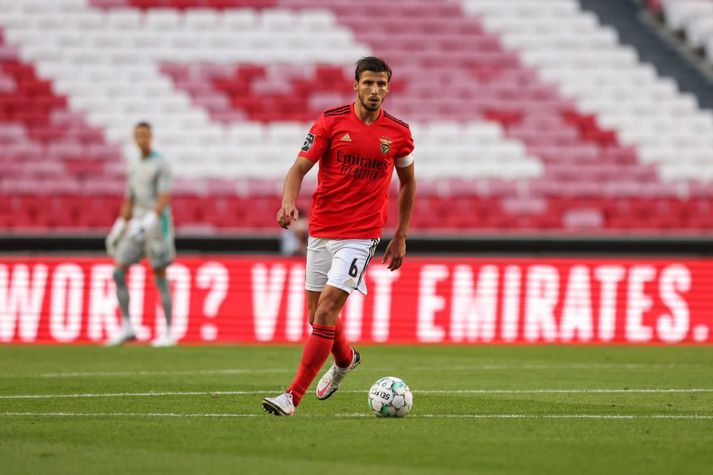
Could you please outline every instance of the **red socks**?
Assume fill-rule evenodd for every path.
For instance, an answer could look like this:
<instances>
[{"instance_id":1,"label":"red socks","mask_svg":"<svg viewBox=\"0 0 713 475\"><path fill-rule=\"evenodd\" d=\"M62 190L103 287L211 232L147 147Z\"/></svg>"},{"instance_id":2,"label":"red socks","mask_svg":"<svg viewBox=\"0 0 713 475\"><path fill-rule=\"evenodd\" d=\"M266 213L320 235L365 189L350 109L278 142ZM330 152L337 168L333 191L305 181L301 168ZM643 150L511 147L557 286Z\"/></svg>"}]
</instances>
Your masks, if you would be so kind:
<instances>
[{"instance_id":1,"label":"red socks","mask_svg":"<svg viewBox=\"0 0 713 475\"><path fill-rule=\"evenodd\" d=\"M307 341L296 377L287 391L293 394L293 403L297 406L310 385L325 362L331 352L337 365L342 368L348 367L352 363L353 352L345 337L342 320L338 318L336 326L314 324L312 333Z\"/></svg>"},{"instance_id":2,"label":"red socks","mask_svg":"<svg viewBox=\"0 0 713 475\"><path fill-rule=\"evenodd\" d=\"M287 391L292 393L294 406L297 406L313 380L327 359L335 344L335 329L339 327L314 324L312 333L307 340L298 371L296 377Z\"/></svg>"},{"instance_id":3,"label":"red socks","mask_svg":"<svg viewBox=\"0 0 713 475\"><path fill-rule=\"evenodd\" d=\"M331 352L334 357L335 362L338 367L343 368L350 366L353 356L353 352L351 346L347 343L343 328L344 328L343 321L339 318L336 323L334 342Z\"/></svg>"}]
</instances>

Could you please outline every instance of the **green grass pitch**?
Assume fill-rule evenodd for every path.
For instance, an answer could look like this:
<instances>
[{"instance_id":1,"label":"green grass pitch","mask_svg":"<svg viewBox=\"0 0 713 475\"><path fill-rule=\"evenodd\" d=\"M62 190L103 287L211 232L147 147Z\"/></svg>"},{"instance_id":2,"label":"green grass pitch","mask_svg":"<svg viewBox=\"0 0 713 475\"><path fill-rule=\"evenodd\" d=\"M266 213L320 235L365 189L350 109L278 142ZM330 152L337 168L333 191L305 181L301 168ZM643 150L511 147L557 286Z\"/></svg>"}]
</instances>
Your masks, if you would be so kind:
<instances>
[{"instance_id":1,"label":"green grass pitch","mask_svg":"<svg viewBox=\"0 0 713 475\"><path fill-rule=\"evenodd\" d=\"M39 346L0 346L0 473L125 473L356 474L375 473L404 474L458 473L501 474L666 474L713 473L713 351L708 347L400 346L362 346L363 364L345 379L341 389L330 400L318 401L310 390L293 418L280 418L263 413L260 402L265 395L274 395L290 382L302 351L300 346L243 346L181 347L159 350L137 345L120 348ZM405 419L377 419L368 414L367 391L374 381L387 374L403 378L414 392L414 408Z\"/></svg>"}]
</instances>

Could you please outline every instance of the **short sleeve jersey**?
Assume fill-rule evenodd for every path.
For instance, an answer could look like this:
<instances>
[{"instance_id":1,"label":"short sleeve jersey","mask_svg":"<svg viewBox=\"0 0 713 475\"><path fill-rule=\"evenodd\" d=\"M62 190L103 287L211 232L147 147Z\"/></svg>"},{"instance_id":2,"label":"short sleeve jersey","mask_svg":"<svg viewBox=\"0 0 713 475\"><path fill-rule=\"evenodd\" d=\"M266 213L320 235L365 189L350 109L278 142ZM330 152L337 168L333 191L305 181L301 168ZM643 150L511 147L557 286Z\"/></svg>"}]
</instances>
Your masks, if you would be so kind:
<instances>
[{"instance_id":1,"label":"short sleeve jersey","mask_svg":"<svg viewBox=\"0 0 713 475\"><path fill-rule=\"evenodd\" d=\"M168 193L171 189L171 170L168 162L163 156L156 152L152 151L150 155L145 159L139 159L131 164L128 171L127 188L127 196L133 200L133 208L132 213L134 217L140 218L149 211L155 208L159 194Z\"/></svg>"},{"instance_id":2,"label":"short sleeve jersey","mask_svg":"<svg viewBox=\"0 0 713 475\"><path fill-rule=\"evenodd\" d=\"M337 239L363 239L378 238L387 219L389 188L395 164L412 153L414 145L408 125L382 110L378 118L368 126L358 118L353 104L325 111L313 125L298 155L319 163L318 184L313 196L308 233L314 237Z\"/></svg>"}]
</instances>

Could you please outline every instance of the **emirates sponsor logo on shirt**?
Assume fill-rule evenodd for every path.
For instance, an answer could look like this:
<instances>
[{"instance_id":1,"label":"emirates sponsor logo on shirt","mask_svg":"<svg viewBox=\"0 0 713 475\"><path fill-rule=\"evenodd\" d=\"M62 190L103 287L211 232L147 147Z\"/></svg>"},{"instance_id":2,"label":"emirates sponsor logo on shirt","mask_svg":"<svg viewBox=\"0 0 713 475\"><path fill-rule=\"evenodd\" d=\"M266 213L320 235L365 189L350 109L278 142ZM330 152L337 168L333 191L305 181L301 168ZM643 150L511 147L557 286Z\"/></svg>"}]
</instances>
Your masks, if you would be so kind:
<instances>
[{"instance_id":1,"label":"emirates sponsor logo on shirt","mask_svg":"<svg viewBox=\"0 0 713 475\"><path fill-rule=\"evenodd\" d=\"M392 139L383 137L379 139L381 143L380 148L382 154L387 155L390 151L391 145L393 141Z\"/></svg>"},{"instance_id":2,"label":"emirates sponsor logo on shirt","mask_svg":"<svg viewBox=\"0 0 713 475\"><path fill-rule=\"evenodd\" d=\"M358 179L377 180L382 179L385 175L388 168L388 161L380 157L375 157L371 158L357 155L345 154L338 150L336 156L336 161L339 165L341 174L347 176L351 176Z\"/></svg>"},{"instance_id":3,"label":"emirates sponsor logo on shirt","mask_svg":"<svg viewBox=\"0 0 713 475\"><path fill-rule=\"evenodd\" d=\"M352 142L352 140L348 133L346 133L341 137L340 141L345 142Z\"/></svg>"}]
</instances>

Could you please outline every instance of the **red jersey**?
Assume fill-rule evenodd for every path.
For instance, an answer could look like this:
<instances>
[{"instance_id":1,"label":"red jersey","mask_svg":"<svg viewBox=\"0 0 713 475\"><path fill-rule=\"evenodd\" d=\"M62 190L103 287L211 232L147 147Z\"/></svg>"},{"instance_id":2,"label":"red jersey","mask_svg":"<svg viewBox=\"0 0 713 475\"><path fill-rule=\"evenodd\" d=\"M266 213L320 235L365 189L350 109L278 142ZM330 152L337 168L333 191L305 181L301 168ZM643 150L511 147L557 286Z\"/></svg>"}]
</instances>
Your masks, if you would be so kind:
<instances>
[{"instance_id":1,"label":"red jersey","mask_svg":"<svg viewBox=\"0 0 713 475\"><path fill-rule=\"evenodd\" d=\"M353 103L324 112L311 128L299 155L315 162L319 161L318 185L313 196L309 227L309 235L315 237L341 239L364 239L379 238L387 217L389 188L395 163L399 159L409 156L415 146L408 125L380 109L379 117L371 124L367 126L356 114Z\"/></svg>"}]
</instances>

